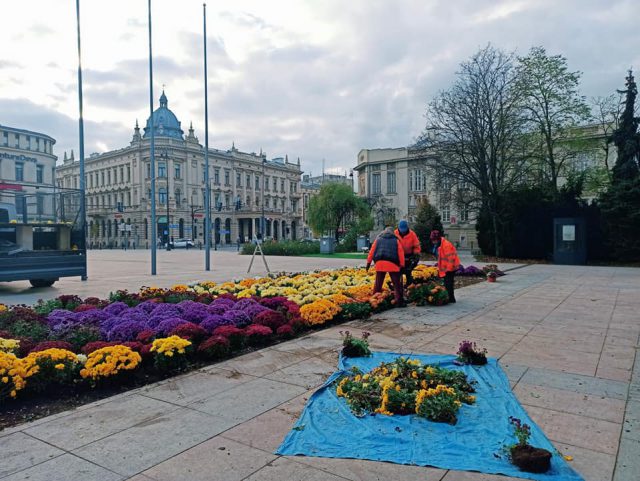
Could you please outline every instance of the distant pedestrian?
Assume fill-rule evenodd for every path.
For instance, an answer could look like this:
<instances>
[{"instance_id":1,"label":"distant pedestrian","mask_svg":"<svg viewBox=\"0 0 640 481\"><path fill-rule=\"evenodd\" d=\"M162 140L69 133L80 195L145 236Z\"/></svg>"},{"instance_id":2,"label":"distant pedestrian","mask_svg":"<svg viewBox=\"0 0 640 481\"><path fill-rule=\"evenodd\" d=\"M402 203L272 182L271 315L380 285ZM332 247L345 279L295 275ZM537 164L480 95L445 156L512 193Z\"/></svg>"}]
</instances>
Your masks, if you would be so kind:
<instances>
[{"instance_id":1,"label":"distant pedestrian","mask_svg":"<svg viewBox=\"0 0 640 481\"><path fill-rule=\"evenodd\" d=\"M406 278L405 288L413 283L412 271L419 264L421 248L419 240L415 232L409 228L408 222L405 220L401 220L398 225L398 227L395 231L395 234L399 239L403 249L405 257L405 266L401 272Z\"/></svg>"},{"instance_id":2,"label":"distant pedestrian","mask_svg":"<svg viewBox=\"0 0 640 481\"><path fill-rule=\"evenodd\" d=\"M405 265L405 261L404 252L399 240L395 235L391 227L387 227L377 238L369 252L366 265L367 271L370 267L373 260L375 264L376 275L374 287L374 293L381 292L387 272L389 274L394 288L394 292L395 302L397 307L405 307L403 292L403 287L401 274L401 270Z\"/></svg>"},{"instance_id":3,"label":"distant pedestrian","mask_svg":"<svg viewBox=\"0 0 640 481\"><path fill-rule=\"evenodd\" d=\"M461 264L456 249L452 243L442 236L442 233L438 230L433 230L430 235L430 239L433 245L433 252L437 259L437 265L439 277L444 278L444 285L448 293L450 303L456 303L454 292L454 278L455 272Z\"/></svg>"}]
</instances>

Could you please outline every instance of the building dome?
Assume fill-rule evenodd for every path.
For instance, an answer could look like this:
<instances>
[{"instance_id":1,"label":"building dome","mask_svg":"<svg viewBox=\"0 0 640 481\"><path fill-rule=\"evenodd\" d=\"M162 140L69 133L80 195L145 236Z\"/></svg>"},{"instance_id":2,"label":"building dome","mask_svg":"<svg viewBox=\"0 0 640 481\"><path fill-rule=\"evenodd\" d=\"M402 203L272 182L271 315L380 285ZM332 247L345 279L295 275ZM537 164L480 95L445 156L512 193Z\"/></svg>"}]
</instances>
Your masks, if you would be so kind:
<instances>
[{"instance_id":1,"label":"building dome","mask_svg":"<svg viewBox=\"0 0 640 481\"><path fill-rule=\"evenodd\" d=\"M172 111L167 108L168 103L167 98L163 90L160 100L160 107L153 112L152 116L153 120L154 134L155 137L169 137L181 140L183 140L183 133L180 122ZM146 123L143 138L150 138L150 122L151 118L149 118Z\"/></svg>"}]
</instances>

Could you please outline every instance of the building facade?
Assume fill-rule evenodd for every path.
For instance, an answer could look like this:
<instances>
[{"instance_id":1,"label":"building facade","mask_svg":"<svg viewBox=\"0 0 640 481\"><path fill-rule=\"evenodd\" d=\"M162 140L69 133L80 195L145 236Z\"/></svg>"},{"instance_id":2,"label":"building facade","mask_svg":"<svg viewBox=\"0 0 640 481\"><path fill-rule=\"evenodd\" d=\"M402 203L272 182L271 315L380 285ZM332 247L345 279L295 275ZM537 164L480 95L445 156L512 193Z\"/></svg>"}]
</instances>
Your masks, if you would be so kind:
<instances>
[{"instance_id":1,"label":"building facade","mask_svg":"<svg viewBox=\"0 0 640 481\"><path fill-rule=\"evenodd\" d=\"M0 125L0 204L10 204L15 210L17 215L29 222L49 220L53 214L53 192L57 157L53 153L53 146L56 141L51 137L42 133Z\"/></svg>"},{"instance_id":2,"label":"building facade","mask_svg":"<svg viewBox=\"0 0 640 481\"><path fill-rule=\"evenodd\" d=\"M461 248L473 249L477 247L474 216L469 206L462 206L455 202L452 192L456 187L451 185L438 185L429 174L423 152L413 153L409 148L385 148L383 149L363 149L358 154L357 164L354 169L357 173L359 195L367 198L372 208L376 233L383 229L385 225L394 224L403 218L414 223L418 204L424 197L439 211L447 237Z\"/></svg>"},{"instance_id":3,"label":"building facade","mask_svg":"<svg viewBox=\"0 0 640 481\"><path fill-rule=\"evenodd\" d=\"M476 206L471 202L465 202L471 189L469 185L452 183L447 178L436 181L428 167L430 154L422 149L402 148L364 149L359 152L356 167L359 195L367 198L371 206L377 232L386 225L405 219L414 223L418 202L425 197L439 212L447 238L462 248L477 249L477 237L475 228ZM558 153L567 159L558 180L560 186L566 182L568 172L585 173L587 182L582 197L588 201L594 199L606 184L590 180L598 176L606 176L606 170L615 164L616 155L615 148L606 142L613 127L591 124L578 127L566 142L558 147ZM526 181L532 183L542 182L541 174Z\"/></svg>"},{"instance_id":4,"label":"building facade","mask_svg":"<svg viewBox=\"0 0 640 481\"><path fill-rule=\"evenodd\" d=\"M188 238L204 244L205 190L204 148L198 140L191 125L185 135L176 116L168 107L168 100L163 91L159 107L148 120L142 134L137 122L129 147L99 154L92 154L85 159L88 242L90 246L128 246L150 247L152 229L156 229L158 241L163 243L171 239ZM211 207L212 239L217 244L232 244L249 241L263 234L265 238L282 239L297 239L301 233L302 210L299 163L290 163L287 158L267 159L266 154L245 153L232 146L229 150L209 149L209 176ZM57 184L62 187L79 185L79 162L70 156L56 170ZM156 226L151 226L150 124L153 120L154 128L156 176Z\"/></svg>"}]
</instances>

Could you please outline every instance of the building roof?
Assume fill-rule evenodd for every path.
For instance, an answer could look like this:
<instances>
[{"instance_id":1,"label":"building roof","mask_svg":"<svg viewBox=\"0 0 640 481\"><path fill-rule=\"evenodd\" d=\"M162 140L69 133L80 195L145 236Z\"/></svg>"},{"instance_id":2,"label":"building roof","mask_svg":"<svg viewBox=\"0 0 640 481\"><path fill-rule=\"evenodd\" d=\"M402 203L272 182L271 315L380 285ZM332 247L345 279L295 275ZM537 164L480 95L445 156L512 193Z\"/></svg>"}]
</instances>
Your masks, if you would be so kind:
<instances>
[{"instance_id":1,"label":"building roof","mask_svg":"<svg viewBox=\"0 0 640 481\"><path fill-rule=\"evenodd\" d=\"M0 124L0 129L16 133L29 135L33 135L41 137L51 141L53 145L57 141L48 135L38 132L22 129L12 127Z\"/></svg>"},{"instance_id":2,"label":"building roof","mask_svg":"<svg viewBox=\"0 0 640 481\"><path fill-rule=\"evenodd\" d=\"M164 91L164 89L159 100L161 106L152 113L154 133L154 137L168 137L183 140L183 136L184 132L181 128L181 124L174 113L168 109L168 101ZM150 116L147 120L144 130L143 138L150 138Z\"/></svg>"}]
</instances>

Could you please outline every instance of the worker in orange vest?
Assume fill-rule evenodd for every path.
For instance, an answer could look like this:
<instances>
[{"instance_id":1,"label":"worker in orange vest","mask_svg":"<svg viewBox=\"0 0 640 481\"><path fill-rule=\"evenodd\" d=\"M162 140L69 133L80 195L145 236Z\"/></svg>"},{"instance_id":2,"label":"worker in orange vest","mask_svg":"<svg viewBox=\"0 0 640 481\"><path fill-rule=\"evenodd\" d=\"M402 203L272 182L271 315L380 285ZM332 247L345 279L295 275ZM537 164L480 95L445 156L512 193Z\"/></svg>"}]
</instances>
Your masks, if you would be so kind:
<instances>
[{"instance_id":1,"label":"worker in orange vest","mask_svg":"<svg viewBox=\"0 0 640 481\"><path fill-rule=\"evenodd\" d=\"M377 238L374 242L370 250L368 255L366 268L369 269L372 262L375 262L376 277L374 287L374 293L381 292L386 275L388 272L393 284L396 307L405 307L401 271L405 264L404 252L399 240L395 235L392 227L387 227Z\"/></svg>"},{"instance_id":2,"label":"worker in orange vest","mask_svg":"<svg viewBox=\"0 0 640 481\"><path fill-rule=\"evenodd\" d=\"M444 285L448 293L450 303L456 303L454 292L454 275L460 264L460 260L456 250L452 243L442 236L442 233L438 230L433 230L430 234L430 239L433 246L433 252L437 259L437 265L439 277L444 278Z\"/></svg>"},{"instance_id":3,"label":"worker in orange vest","mask_svg":"<svg viewBox=\"0 0 640 481\"><path fill-rule=\"evenodd\" d=\"M405 268L400 272L406 276L406 279L405 287L413 284L412 270L419 264L421 248L419 240L415 232L409 228L408 222L405 220L401 220L398 225L398 227L395 231L395 234L399 239L403 249L405 257Z\"/></svg>"}]
</instances>

